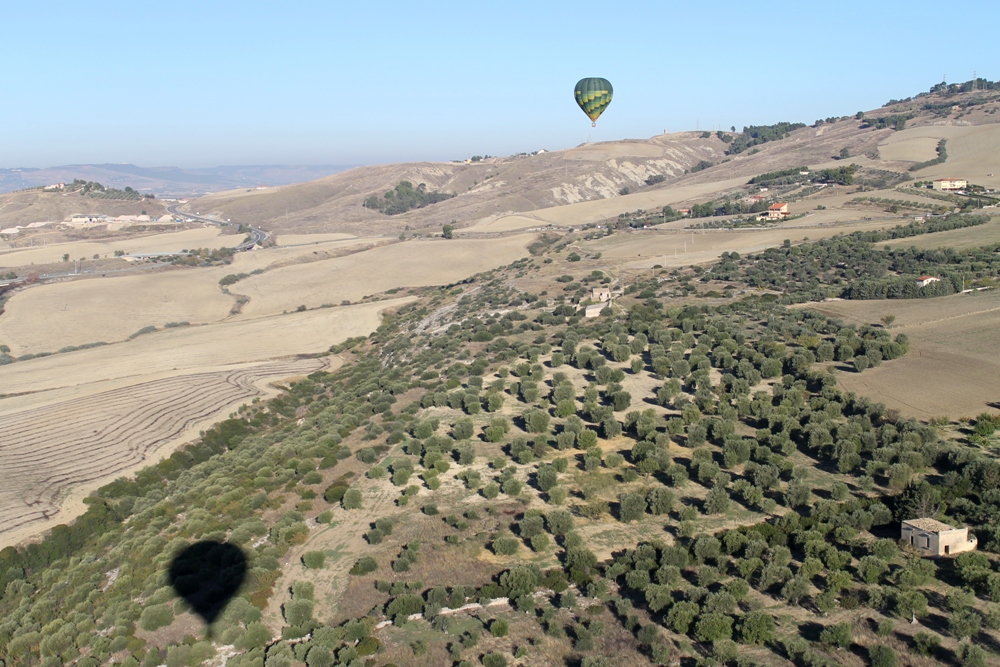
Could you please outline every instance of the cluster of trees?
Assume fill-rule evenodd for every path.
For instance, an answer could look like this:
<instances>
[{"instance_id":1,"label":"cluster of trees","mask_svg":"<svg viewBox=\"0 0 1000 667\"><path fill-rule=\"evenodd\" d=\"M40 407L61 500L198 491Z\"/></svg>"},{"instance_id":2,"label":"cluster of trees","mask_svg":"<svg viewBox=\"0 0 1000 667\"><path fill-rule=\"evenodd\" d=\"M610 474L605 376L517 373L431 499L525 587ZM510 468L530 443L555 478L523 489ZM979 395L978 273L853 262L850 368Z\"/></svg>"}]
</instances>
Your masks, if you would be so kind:
<instances>
[{"instance_id":1,"label":"cluster of trees","mask_svg":"<svg viewBox=\"0 0 1000 667\"><path fill-rule=\"evenodd\" d=\"M752 178L748 182L749 185L757 185L770 187L778 185L786 185L800 182L805 180L803 172L809 172L809 166L803 166L779 170L758 175Z\"/></svg>"},{"instance_id":2,"label":"cluster of trees","mask_svg":"<svg viewBox=\"0 0 1000 667\"><path fill-rule=\"evenodd\" d=\"M373 195L367 198L363 204L366 208L376 210L387 215L397 215L413 209L422 208L454 197L454 194L433 191L428 192L425 184L421 183L414 188L412 183L408 181L401 181L393 190L389 190L381 196Z\"/></svg>"},{"instance_id":3,"label":"cluster of trees","mask_svg":"<svg viewBox=\"0 0 1000 667\"><path fill-rule=\"evenodd\" d=\"M772 125L754 126L744 127L742 132L734 137L728 143L727 154L738 154L750 148L767 142L780 140L786 138L790 132L807 126L803 123L780 122ZM723 140L731 136L719 134L719 138Z\"/></svg>"},{"instance_id":4,"label":"cluster of trees","mask_svg":"<svg viewBox=\"0 0 1000 667\"><path fill-rule=\"evenodd\" d=\"M225 539L244 548L251 576L246 591L230 605L214 631L219 641L243 651L230 665L350 663L379 650L371 629L382 616L399 623L418 611L432 622L441 608L506 595L520 611L536 610L535 590L550 589L571 609L578 593L601 600L657 661L674 650L660 628L689 635L726 660L735 660L735 642L770 644L776 640L774 618L749 603L750 590L816 609L869 607L892 615L922 614L929 600L920 590L934 573L888 544L860 539L861 532L933 507L940 515L972 525L984 545L1000 545L1000 463L975 449L941 442L932 428L893 417L879 404L837 390L835 376L813 365L836 360L859 368L905 354L906 340L875 327L852 327L810 311L787 310L758 298L718 307L664 306L650 296L621 316L582 320L572 302L584 282L602 282L607 276L594 271L569 292L543 299L514 288L509 277L540 270L541 260L526 258L399 308L367 339L350 341L352 360L334 372L315 372L272 401L248 406L166 460L99 489L83 519L26 548L0 550L0 652L14 664L78 661L90 667L116 660L136 665L197 663L215 653L209 642L186 642L155 650L134 634L137 625L151 630L171 623L174 596L161 575L176 548L197 539ZM314 619L315 590L298 581L283 608L285 641L274 642L260 621L289 548L306 541L309 521L330 522L335 502L350 510L363 504L356 480L388 478L399 492L397 507L413 506L422 487L433 494L456 465L460 482L489 501L538 494L550 508L529 510L485 539L499 555L558 549L559 569L511 566L480 587L385 587L393 597L366 616L333 628ZM656 520L676 522L677 545L643 545L603 566L574 528L574 514L599 518L611 511L623 522ZM724 514L739 505L772 515L780 503L789 511L766 523L713 536L705 534L699 516ZM859 498L843 483L824 494L801 456L827 462L856 481ZM970 585L988 596L996 578L992 563L967 566ZM461 544L474 515L443 512L450 544ZM420 544L410 541L391 563L396 573L420 566ZM580 622L572 631L576 651L592 651L599 626ZM659 386L651 396L632 395L627 375L654 375ZM749 267L738 254L725 254L713 275L739 275ZM992 621L991 613L964 612L955 636ZM379 520L366 535L373 546L394 532L394 522ZM536 617L550 636L565 637L562 627L543 609ZM487 470L471 467L484 446L494 450L502 450ZM704 504L681 496L688 483L708 489ZM629 438L632 447L607 452L599 440ZM363 558L353 564L358 576L375 573L379 564ZM335 472L343 459L353 456L360 475ZM420 506L427 517L440 513L433 496ZM817 648L788 643L787 655L802 655ZM983 417L976 425L989 438L997 424ZM830 644L849 643L838 629L829 631ZM776 258L799 258L790 246L777 251ZM944 482L933 487L920 482L929 472ZM641 605L651 622L632 620ZM768 391L758 388L765 377L777 380ZM804 266L822 263L807 250ZM619 495L600 480L623 485ZM610 597L612 579L624 594ZM570 379L583 374L582 392ZM899 494L880 498L882 486Z\"/></svg>"},{"instance_id":5,"label":"cluster of trees","mask_svg":"<svg viewBox=\"0 0 1000 667\"><path fill-rule=\"evenodd\" d=\"M889 128L898 131L905 129L906 123L915 116L911 113L905 113L903 114L894 114L886 116L874 117L865 117L862 122L861 129L873 128L877 130Z\"/></svg>"},{"instance_id":6,"label":"cluster of trees","mask_svg":"<svg viewBox=\"0 0 1000 667\"><path fill-rule=\"evenodd\" d=\"M979 280L991 280L1000 275L1000 256L993 246L960 250L946 249L919 250L913 247L877 248L876 244L887 240L984 224L989 219L983 216L954 215L943 218L910 224L883 231L859 232L792 247L790 243L742 259L736 264L724 261L713 269L713 274L725 280L741 280L754 287L767 287L785 292L788 302L818 300L832 296L847 298L914 298L952 293L961 289L963 278L970 285ZM942 279L923 288L916 285L916 278L927 273Z\"/></svg>"},{"instance_id":7,"label":"cluster of trees","mask_svg":"<svg viewBox=\"0 0 1000 667\"><path fill-rule=\"evenodd\" d=\"M144 195L127 185L124 190L120 190L113 188L107 188L98 182L75 179L72 184L66 186L65 191L72 192L78 192L82 196L92 198L114 200L139 201L145 198L154 198L154 195Z\"/></svg>"},{"instance_id":8,"label":"cluster of trees","mask_svg":"<svg viewBox=\"0 0 1000 667\"><path fill-rule=\"evenodd\" d=\"M1000 89L1000 82L996 81L992 81L981 77L962 83L956 83L948 84L944 82L936 84L930 88L929 93L948 96L980 90L986 91ZM928 105L933 103L927 103Z\"/></svg>"},{"instance_id":9,"label":"cluster of trees","mask_svg":"<svg viewBox=\"0 0 1000 667\"><path fill-rule=\"evenodd\" d=\"M221 264L230 264L236 252L233 248L223 247L225 248L206 248L190 249L187 255L181 255L171 258L170 262L175 265L180 266L209 266Z\"/></svg>"},{"instance_id":10,"label":"cluster of trees","mask_svg":"<svg viewBox=\"0 0 1000 667\"><path fill-rule=\"evenodd\" d=\"M811 177L811 182L826 183L834 183L842 185L852 185L854 182L854 176L859 167L855 163L847 166L834 168L824 169L813 173Z\"/></svg>"}]
</instances>

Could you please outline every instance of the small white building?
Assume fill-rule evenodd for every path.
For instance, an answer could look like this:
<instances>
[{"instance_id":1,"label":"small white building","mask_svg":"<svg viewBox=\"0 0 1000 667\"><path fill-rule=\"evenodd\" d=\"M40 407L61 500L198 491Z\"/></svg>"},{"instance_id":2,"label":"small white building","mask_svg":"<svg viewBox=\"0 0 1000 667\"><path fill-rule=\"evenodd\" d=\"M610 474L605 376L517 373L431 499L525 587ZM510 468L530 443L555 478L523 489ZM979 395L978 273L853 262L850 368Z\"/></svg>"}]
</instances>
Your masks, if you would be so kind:
<instances>
[{"instance_id":1,"label":"small white building","mask_svg":"<svg viewBox=\"0 0 1000 667\"><path fill-rule=\"evenodd\" d=\"M917 279L917 283L919 287L923 288L932 283L941 281L939 280L941 279L933 276L922 276Z\"/></svg>"},{"instance_id":2,"label":"small white building","mask_svg":"<svg viewBox=\"0 0 1000 667\"><path fill-rule=\"evenodd\" d=\"M968 528L957 528L931 518L920 518L903 521L901 527L901 539L922 553L925 556L947 556L976 550L978 545L977 537L968 535Z\"/></svg>"},{"instance_id":3,"label":"small white building","mask_svg":"<svg viewBox=\"0 0 1000 667\"><path fill-rule=\"evenodd\" d=\"M585 313L585 318L591 318L600 316L601 311L606 307L603 303L599 303L597 304L593 304L586 306Z\"/></svg>"}]
</instances>

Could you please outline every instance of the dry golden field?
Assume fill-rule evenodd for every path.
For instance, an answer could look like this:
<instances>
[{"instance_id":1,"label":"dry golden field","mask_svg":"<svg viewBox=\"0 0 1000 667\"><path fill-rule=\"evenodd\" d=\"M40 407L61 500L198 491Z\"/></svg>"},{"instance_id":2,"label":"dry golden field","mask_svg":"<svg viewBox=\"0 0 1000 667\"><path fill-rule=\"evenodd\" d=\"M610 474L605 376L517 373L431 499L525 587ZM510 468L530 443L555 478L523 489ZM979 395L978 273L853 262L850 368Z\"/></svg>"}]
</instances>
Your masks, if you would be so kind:
<instances>
[{"instance_id":1,"label":"dry golden field","mask_svg":"<svg viewBox=\"0 0 1000 667\"><path fill-rule=\"evenodd\" d=\"M323 243L331 241L343 241L358 237L352 235L341 233L330 233L326 234L282 234L275 237L275 243L280 246L291 246Z\"/></svg>"},{"instance_id":2,"label":"dry golden field","mask_svg":"<svg viewBox=\"0 0 1000 667\"><path fill-rule=\"evenodd\" d=\"M9 345L15 356L28 353L54 352L65 346L87 344L101 341L109 343L121 341L145 326L163 327L168 322L187 322L198 324L218 321L226 317L234 303L233 297L223 294L217 284L221 275L217 269L205 271L175 271L109 278L95 278L34 286L15 294L6 305L6 311L0 319L0 340Z\"/></svg>"},{"instance_id":3,"label":"dry golden field","mask_svg":"<svg viewBox=\"0 0 1000 667\"><path fill-rule=\"evenodd\" d=\"M0 268L11 267L24 267L33 264L56 263L62 261L63 254L69 254L71 261L83 258L90 259L96 254L102 257L111 257L118 250L128 253L157 252L178 252L182 250L194 248L218 248L235 245L240 237L229 235L222 235L217 227L200 228L117 240L83 241L56 243L48 245L0 251Z\"/></svg>"},{"instance_id":4,"label":"dry golden field","mask_svg":"<svg viewBox=\"0 0 1000 667\"><path fill-rule=\"evenodd\" d=\"M238 319L254 318L294 310L301 304L310 308L354 300L392 288L445 284L461 280L473 274L507 264L528 254L526 247L534 235L527 234L494 239L410 240L334 259L283 267L250 277L232 286L231 291L251 298Z\"/></svg>"},{"instance_id":5,"label":"dry golden field","mask_svg":"<svg viewBox=\"0 0 1000 667\"><path fill-rule=\"evenodd\" d=\"M4 434L0 463L4 483L0 487L0 544L12 543L27 527L36 530L58 515L58 523L67 521L58 504L71 488L110 480L126 470L147 463L152 453L169 454L162 447L187 434L226 415L233 407L265 393L256 383L272 378L308 374L326 365L318 359L289 359L229 370L181 375L132 385L54 404L0 415L0 429Z\"/></svg>"},{"instance_id":6,"label":"dry golden field","mask_svg":"<svg viewBox=\"0 0 1000 667\"><path fill-rule=\"evenodd\" d=\"M895 226L900 220L879 220L807 227L812 217L793 221L786 225L759 229L721 230L686 230L668 227L673 223L650 230L639 230L628 233L618 233L595 240L579 242L579 247L589 252L600 252L605 258L624 261L627 268L649 268L658 264L665 267L699 264L715 260L724 252L749 253L780 245L786 238L795 243L808 239L819 239L861 230L871 230Z\"/></svg>"},{"instance_id":7,"label":"dry golden field","mask_svg":"<svg viewBox=\"0 0 1000 667\"><path fill-rule=\"evenodd\" d=\"M276 393L267 383L339 365L339 358L299 358L323 353L336 342L372 331L378 324L380 311L397 307L412 299L399 299L347 307L323 309L275 317L159 331L124 343L35 359L0 367L0 430L6 435L0 444L0 545L12 544L85 511L81 498L90 490L122 474L163 457L238 406L256 396Z\"/></svg>"},{"instance_id":8,"label":"dry golden field","mask_svg":"<svg viewBox=\"0 0 1000 667\"><path fill-rule=\"evenodd\" d=\"M994 216L990 222L984 225L959 229L907 238L893 240L883 244L893 247L915 247L919 249L947 248L962 249L973 248L991 244L1000 243L1000 218Z\"/></svg>"},{"instance_id":9,"label":"dry golden field","mask_svg":"<svg viewBox=\"0 0 1000 667\"><path fill-rule=\"evenodd\" d=\"M904 333L910 338L910 352L904 357L860 373L844 372L838 376L844 388L870 397L918 418L974 416L982 411L996 411L1000 402L1000 355L997 350L1000 333L1000 292L989 291L931 299L872 301L834 301L808 306L826 314L857 323L875 323L884 315L896 315L896 320L889 331L893 334Z\"/></svg>"},{"instance_id":10,"label":"dry golden field","mask_svg":"<svg viewBox=\"0 0 1000 667\"><path fill-rule=\"evenodd\" d=\"M0 414L36 405L42 400L64 400L141 379L250 362L258 362L300 354L322 354L333 344L347 338L366 334L378 327L380 312L407 304L411 299L403 298L342 307L328 308L250 320L163 330L122 343L33 359L0 367L0 386L4 389L0 402Z\"/></svg>"},{"instance_id":11,"label":"dry golden field","mask_svg":"<svg viewBox=\"0 0 1000 667\"><path fill-rule=\"evenodd\" d=\"M1000 129L1000 125L995 123L983 125L968 125L934 124L911 128L892 134L878 147L882 160L895 160L919 162L935 158L938 140L947 139L946 148L949 157L945 163L922 169L912 175L919 180L928 180L936 178L964 178L973 183L993 188L1000 187ZM936 121L942 124L949 121Z\"/></svg>"}]
</instances>

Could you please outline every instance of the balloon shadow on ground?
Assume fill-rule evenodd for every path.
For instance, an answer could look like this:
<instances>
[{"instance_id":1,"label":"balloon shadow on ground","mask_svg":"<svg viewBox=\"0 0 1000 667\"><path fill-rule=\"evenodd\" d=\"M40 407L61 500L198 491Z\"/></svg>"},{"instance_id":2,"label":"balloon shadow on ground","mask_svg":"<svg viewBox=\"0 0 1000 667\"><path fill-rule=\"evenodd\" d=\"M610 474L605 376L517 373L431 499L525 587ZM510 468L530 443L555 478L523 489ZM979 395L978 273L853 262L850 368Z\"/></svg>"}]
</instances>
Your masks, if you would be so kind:
<instances>
[{"instance_id":1,"label":"balloon shadow on ground","mask_svg":"<svg viewBox=\"0 0 1000 667\"><path fill-rule=\"evenodd\" d=\"M211 626L234 596L238 593L246 578L248 560L240 548L232 544L214 541L200 541L188 547L175 557L170 566L169 573L170 584L174 589L206 623L208 636L211 637Z\"/></svg>"}]
</instances>

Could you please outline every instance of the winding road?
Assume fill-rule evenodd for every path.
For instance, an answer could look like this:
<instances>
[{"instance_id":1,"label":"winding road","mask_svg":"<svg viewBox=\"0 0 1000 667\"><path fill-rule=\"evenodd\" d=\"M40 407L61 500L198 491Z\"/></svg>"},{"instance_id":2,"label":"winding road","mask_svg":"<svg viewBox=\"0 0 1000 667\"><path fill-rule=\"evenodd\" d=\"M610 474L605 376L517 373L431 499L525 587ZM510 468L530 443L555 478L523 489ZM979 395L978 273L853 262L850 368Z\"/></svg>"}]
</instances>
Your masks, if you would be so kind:
<instances>
[{"instance_id":1,"label":"winding road","mask_svg":"<svg viewBox=\"0 0 1000 667\"><path fill-rule=\"evenodd\" d=\"M251 238L233 249L240 252L249 250L258 244L262 243L268 239L269 235L266 231L257 228L249 227ZM171 214L203 222L220 226L231 226L233 223L218 220L184 212L178 211L178 205L168 206L167 209Z\"/></svg>"}]
</instances>

